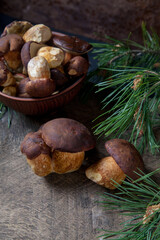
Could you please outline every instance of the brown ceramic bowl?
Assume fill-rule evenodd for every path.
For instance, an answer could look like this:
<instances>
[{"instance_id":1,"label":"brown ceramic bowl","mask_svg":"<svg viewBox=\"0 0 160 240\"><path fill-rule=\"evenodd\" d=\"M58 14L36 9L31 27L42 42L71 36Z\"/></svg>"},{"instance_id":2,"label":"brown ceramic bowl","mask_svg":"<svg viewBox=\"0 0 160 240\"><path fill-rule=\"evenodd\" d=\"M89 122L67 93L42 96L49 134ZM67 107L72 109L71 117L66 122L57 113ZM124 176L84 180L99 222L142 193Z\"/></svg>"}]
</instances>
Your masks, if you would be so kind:
<instances>
[{"instance_id":1,"label":"brown ceramic bowl","mask_svg":"<svg viewBox=\"0 0 160 240\"><path fill-rule=\"evenodd\" d=\"M63 106L70 102L77 94L79 91L83 83L85 76L83 76L75 82L70 86L59 93L48 97L42 98L22 98L9 96L5 94L3 94L0 90L0 101L10 108L14 109L14 110L22 113L28 115L41 115L46 113L53 112L58 108Z\"/></svg>"}]
</instances>

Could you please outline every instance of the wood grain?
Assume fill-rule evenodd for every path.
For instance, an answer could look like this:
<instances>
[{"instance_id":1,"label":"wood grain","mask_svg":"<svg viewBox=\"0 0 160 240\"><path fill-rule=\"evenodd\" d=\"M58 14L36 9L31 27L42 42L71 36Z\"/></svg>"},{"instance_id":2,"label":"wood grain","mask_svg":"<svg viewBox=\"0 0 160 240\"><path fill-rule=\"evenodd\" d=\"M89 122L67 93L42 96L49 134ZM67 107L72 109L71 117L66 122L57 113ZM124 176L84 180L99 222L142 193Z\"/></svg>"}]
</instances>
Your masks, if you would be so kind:
<instances>
[{"instance_id":1,"label":"wood grain","mask_svg":"<svg viewBox=\"0 0 160 240\"><path fill-rule=\"evenodd\" d=\"M60 117L69 117L84 123L90 130L93 125L92 121L100 111L94 95L87 103L83 104L79 101L79 97L77 97L69 104L54 114L47 115L40 118L36 117L29 117L19 113L14 113L10 129L7 125L7 113L0 121L0 216L0 240L40 240L44 239L49 240L96 240L101 233L97 230L101 228L112 230L120 228L119 223L125 219L116 212L106 212L96 201L100 200L100 194L107 190L102 187L95 184L86 178L84 173L86 168L93 162L106 154L104 147L104 139L98 140L96 149L88 154L82 167L76 172L63 175L52 174L44 178L39 177L33 174L24 157L20 151L20 144L26 134L31 131L36 131L41 124L53 118ZM159 164L159 155L154 157L147 154L144 157L148 169L155 169Z\"/></svg>"},{"instance_id":2,"label":"wood grain","mask_svg":"<svg viewBox=\"0 0 160 240\"><path fill-rule=\"evenodd\" d=\"M37 1L33 0L27 1L13 0L1 0L0 5L0 12L21 20L27 20L36 23L43 23L51 27L60 31L69 32L73 34L80 35L94 39L101 40L106 40L105 36L108 35L120 39L126 39L131 31L133 34L133 40L139 41L142 39L141 28L142 21L146 23L148 28L153 27L160 35L160 23L159 18L160 14L159 1L157 0L101 0L97 1L89 0L84 1L76 0L64 1L66 0L58 0L54 1L48 0L45 1L41 0Z\"/></svg>"}]
</instances>

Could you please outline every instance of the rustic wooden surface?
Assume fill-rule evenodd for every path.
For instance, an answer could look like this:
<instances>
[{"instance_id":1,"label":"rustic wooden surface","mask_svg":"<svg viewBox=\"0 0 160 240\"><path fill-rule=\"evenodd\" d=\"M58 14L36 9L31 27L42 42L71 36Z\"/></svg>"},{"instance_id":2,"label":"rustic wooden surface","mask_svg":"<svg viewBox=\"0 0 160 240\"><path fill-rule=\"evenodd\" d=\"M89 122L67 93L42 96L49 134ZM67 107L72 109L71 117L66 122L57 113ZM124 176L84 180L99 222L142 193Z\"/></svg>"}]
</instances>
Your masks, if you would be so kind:
<instances>
[{"instance_id":1,"label":"rustic wooden surface","mask_svg":"<svg viewBox=\"0 0 160 240\"><path fill-rule=\"evenodd\" d=\"M27 163L25 157L20 151L20 144L24 137L28 132L35 131L44 123L51 119L59 117L67 117L72 118L81 122L91 129L93 125L92 121L100 112L100 108L97 102L97 96L94 95L84 104L80 101L78 96L68 105L49 115L38 117L32 117L26 116L20 113L13 113L12 123L10 128L8 128L8 112L0 121L0 240L91 240L102 239L96 237L103 233L97 229L106 229L111 230L120 228L120 222L125 219L116 212L106 212L97 201L101 200L100 195L107 190L102 187L97 185L86 178L85 173L85 169L92 163L107 154L104 148L104 142L106 139L102 139L97 140L96 149L88 153L82 167L76 172L63 175L52 174L44 178L34 175ZM153 156L147 153L143 156L147 170L150 171L160 167L159 161L160 155ZM160 130L158 130L157 135L160 139ZM8 17L5 23L9 22ZM1 30L4 28L1 23Z\"/></svg>"},{"instance_id":2,"label":"rustic wooden surface","mask_svg":"<svg viewBox=\"0 0 160 240\"><path fill-rule=\"evenodd\" d=\"M33 0L28 1L26 0L21 1L19 0L0 0L0 12L21 20L21 19L30 21L34 23L43 23L51 27L59 30L81 35L98 40L105 40L105 34L120 39L126 39L131 31L133 34L133 39L139 41L141 38L141 25L143 20L147 25L147 27L153 27L160 35L160 15L159 0L98 0L87 0L83 1L77 0L72 0L68 1L64 0L58 0L54 1L50 0L41 0L37 1Z\"/></svg>"},{"instance_id":3,"label":"rustic wooden surface","mask_svg":"<svg viewBox=\"0 0 160 240\"><path fill-rule=\"evenodd\" d=\"M67 106L61 109L56 113L41 117L31 117L18 113L13 114L11 127L9 129L7 124L8 114L6 113L4 117L0 120L0 217L0 240L40 240L44 239L49 240L94 240L102 233L97 230L101 228L108 229L116 229L120 227L120 222L125 219L117 213L106 212L102 206L95 201L101 200L99 195L106 191L103 187L97 185L86 178L84 173L86 168L93 162L102 157L106 154L104 147L104 139L98 139L96 149L88 154L82 167L76 172L63 175L53 174L43 178L36 176L31 170L26 161L25 156L20 153L20 144L26 134L31 131L36 131L44 122L57 117L67 117L72 118L81 122L91 129L93 120L100 110L96 100L95 96L83 105L79 100L78 96ZM155 170L159 165L159 155L153 156L146 154L144 156L145 163L148 170Z\"/></svg>"}]
</instances>

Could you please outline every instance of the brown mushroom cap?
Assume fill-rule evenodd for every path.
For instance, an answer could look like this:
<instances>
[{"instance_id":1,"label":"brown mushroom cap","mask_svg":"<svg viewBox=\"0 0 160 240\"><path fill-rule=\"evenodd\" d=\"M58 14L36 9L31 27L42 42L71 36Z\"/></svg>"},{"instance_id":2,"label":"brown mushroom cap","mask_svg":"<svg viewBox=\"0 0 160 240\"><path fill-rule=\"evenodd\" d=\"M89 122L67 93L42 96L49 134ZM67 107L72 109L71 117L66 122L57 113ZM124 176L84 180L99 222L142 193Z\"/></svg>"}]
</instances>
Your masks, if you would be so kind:
<instances>
[{"instance_id":1,"label":"brown mushroom cap","mask_svg":"<svg viewBox=\"0 0 160 240\"><path fill-rule=\"evenodd\" d=\"M6 53L10 51L20 51L21 48L24 43L24 42L21 36L16 34L8 34L5 36L0 38L0 56L2 56Z\"/></svg>"},{"instance_id":2,"label":"brown mushroom cap","mask_svg":"<svg viewBox=\"0 0 160 240\"><path fill-rule=\"evenodd\" d=\"M41 47L42 47L46 45L42 44L32 41L28 41L30 42L26 42L23 46L21 50L21 56L22 62L26 69L27 69L28 62L29 62L31 58L35 57L38 51Z\"/></svg>"},{"instance_id":3,"label":"brown mushroom cap","mask_svg":"<svg viewBox=\"0 0 160 240\"><path fill-rule=\"evenodd\" d=\"M19 34L20 36L24 36L23 35L27 30L33 26L30 22L26 21L14 21L12 22L6 26L1 36L4 36L8 34Z\"/></svg>"},{"instance_id":4,"label":"brown mushroom cap","mask_svg":"<svg viewBox=\"0 0 160 240\"><path fill-rule=\"evenodd\" d=\"M58 33L56 32L52 32L53 34L53 44L58 47L64 50L65 51L70 52L72 54L80 55L84 54L88 52L92 49L92 45L85 41L75 36L70 36L63 34Z\"/></svg>"},{"instance_id":5,"label":"brown mushroom cap","mask_svg":"<svg viewBox=\"0 0 160 240\"><path fill-rule=\"evenodd\" d=\"M27 93L32 97L46 97L50 95L54 92L56 88L56 84L54 80L50 79L37 79L33 81L28 81L25 86L26 93Z\"/></svg>"},{"instance_id":6,"label":"brown mushroom cap","mask_svg":"<svg viewBox=\"0 0 160 240\"><path fill-rule=\"evenodd\" d=\"M128 176L134 180L138 178L139 176L134 172L138 172L138 169L144 170L144 165L143 160L139 152L138 151L132 144L125 140L121 139L111 139L105 143L105 147L109 154L113 157L115 161L127 176Z\"/></svg>"},{"instance_id":7,"label":"brown mushroom cap","mask_svg":"<svg viewBox=\"0 0 160 240\"><path fill-rule=\"evenodd\" d=\"M52 120L43 125L42 130L42 137L47 145L51 147L52 151L57 150L64 152L78 152L87 151L95 147L95 141L93 137L87 128L82 124L72 119L66 118L58 118L53 120Z\"/></svg>"},{"instance_id":8,"label":"brown mushroom cap","mask_svg":"<svg viewBox=\"0 0 160 240\"><path fill-rule=\"evenodd\" d=\"M31 132L27 134L21 144L21 152L26 155L28 159L33 159L37 157L41 154L45 154L50 155L50 149L45 143L41 137L41 132L39 131L37 132Z\"/></svg>"}]
</instances>

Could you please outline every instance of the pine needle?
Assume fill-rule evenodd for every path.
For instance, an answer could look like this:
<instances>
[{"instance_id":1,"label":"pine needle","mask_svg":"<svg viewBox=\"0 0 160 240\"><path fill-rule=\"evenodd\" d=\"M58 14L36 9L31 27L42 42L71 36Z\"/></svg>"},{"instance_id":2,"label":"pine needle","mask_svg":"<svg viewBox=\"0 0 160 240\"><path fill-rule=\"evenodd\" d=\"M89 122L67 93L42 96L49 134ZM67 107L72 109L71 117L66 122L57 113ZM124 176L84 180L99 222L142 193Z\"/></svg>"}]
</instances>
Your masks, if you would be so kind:
<instances>
[{"instance_id":1,"label":"pine needle","mask_svg":"<svg viewBox=\"0 0 160 240\"><path fill-rule=\"evenodd\" d=\"M135 240L139 239L144 240L148 239L149 240L156 240L160 239L160 209L157 210L150 215L150 220L144 224L143 219L146 212L147 207L150 206L156 205L160 203L160 187L151 177L155 174L160 172L160 168L148 174L143 173L139 174L140 178L132 182L125 180L122 185L118 185L118 191L114 194L106 192L100 197L104 200L98 202L108 210L117 210L123 215L130 217L130 219L122 223L121 224L122 228L117 231L113 231L101 229L104 233L98 237L103 237L103 239L110 239L108 238L113 237L118 240L122 239L126 240L127 239ZM118 184L115 182L116 186Z\"/></svg>"},{"instance_id":2,"label":"pine needle","mask_svg":"<svg viewBox=\"0 0 160 240\"><path fill-rule=\"evenodd\" d=\"M157 34L152 29L152 34L147 31L144 23L142 23L143 46L128 39L124 41L120 41L106 36L106 40L113 41L110 43L93 43L95 57L98 62L98 67L89 74L89 81L92 82L92 78L94 78L93 84L96 88L96 93L103 93L104 97L101 102L102 104L103 114L97 117L94 121L95 122L94 133L99 136L123 138L123 135L129 130L131 130L131 134L128 140L136 146L141 153L146 149L147 149L153 154L160 149L160 144L157 140L154 133L154 128L160 125L160 119L158 115L160 104L160 44L160 40ZM100 117L104 118L99 122ZM97 76L97 81L95 80L95 76Z\"/></svg>"}]
</instances>

